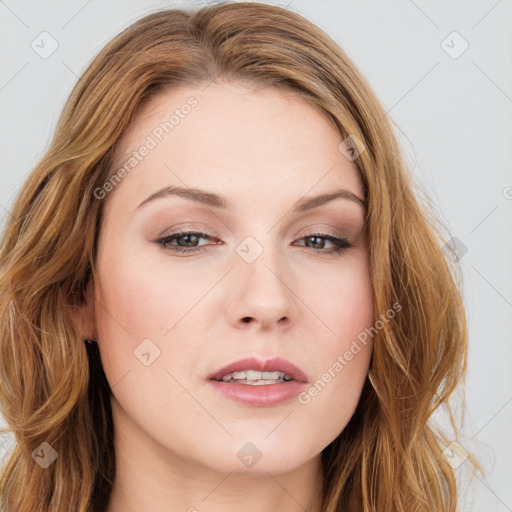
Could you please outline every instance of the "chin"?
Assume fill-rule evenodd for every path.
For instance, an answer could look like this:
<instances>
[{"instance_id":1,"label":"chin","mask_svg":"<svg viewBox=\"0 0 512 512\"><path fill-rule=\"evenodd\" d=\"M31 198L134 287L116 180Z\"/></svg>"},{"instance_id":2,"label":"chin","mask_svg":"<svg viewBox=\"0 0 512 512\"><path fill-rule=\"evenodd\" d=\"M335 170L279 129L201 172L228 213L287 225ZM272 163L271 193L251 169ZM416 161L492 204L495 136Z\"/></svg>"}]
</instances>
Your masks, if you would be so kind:
<instances>
[{"instance_id":1,"label":"chin","mask_svg":"<svg viewBox=\"0 0 512 512\"><path fill-rule=\"evenodd\" d=\"M306 454L299 454L296 446L283 446L283 442L279 440L273 443L263 439L259 441L255 439L252 441L248 440L240 441L231 440L230 446L222 449L220 454L216 450L212 450L211 455L208 459L204 460L204 450L202 454L203 464L212 470L221 473L231 473L245 474L249 472L254 475L265 476L285 473L293 470L306 462L311 457Z\"/></svg>"}]
</instances>

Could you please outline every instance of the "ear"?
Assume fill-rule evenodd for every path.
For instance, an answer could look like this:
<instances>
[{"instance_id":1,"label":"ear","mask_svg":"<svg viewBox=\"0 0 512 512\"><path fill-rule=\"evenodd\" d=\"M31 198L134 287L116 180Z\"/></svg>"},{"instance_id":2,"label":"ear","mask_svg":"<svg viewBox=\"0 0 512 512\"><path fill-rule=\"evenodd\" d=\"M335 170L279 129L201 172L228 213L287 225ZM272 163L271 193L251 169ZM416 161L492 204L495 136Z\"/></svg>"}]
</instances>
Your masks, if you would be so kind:
<instances>
[{"instance_id":1,"label":"ear","mask_svg":"<svg viewBox=\"0 0 512 512\"><path fill-rule=\"evenodd\" d=\"M70 306L70 314L76 330L79 335L85 339L96 340L98 339L95 310L94 289L94 284L91 278L86 287L84 304L76 306Z\"/></svg>"}]
</instances>

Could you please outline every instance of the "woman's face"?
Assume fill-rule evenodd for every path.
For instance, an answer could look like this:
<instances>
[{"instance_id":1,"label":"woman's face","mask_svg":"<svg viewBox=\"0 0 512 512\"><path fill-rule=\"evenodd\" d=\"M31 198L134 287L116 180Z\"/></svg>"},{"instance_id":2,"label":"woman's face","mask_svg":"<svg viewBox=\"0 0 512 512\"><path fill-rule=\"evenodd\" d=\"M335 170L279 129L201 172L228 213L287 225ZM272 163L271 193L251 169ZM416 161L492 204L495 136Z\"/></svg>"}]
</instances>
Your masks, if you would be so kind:
<instances>
[{"instance_id":1,"label":"woman's face","mask_svg":"<svg viewBox=\"0 0 512 512\"><path fill-rule=\"evenodd\" d=\"M372 294L369 271L368 242L365 236L365 209L350 195L363 199L363 189L354 163L337 148L343 139L322 113L294 95L271 88L255 91L235 83L212 84L204 89L183 87L154 98L135 119L117 152L117 179L96 192L105 205L98 250L98 281L95 285L95 327L105 373L113 392L113 412L117 435L124 435L141 459L149 455L224 472L243 471L278 473L296 468L315 457L343 430L356 408L369 365L372 339L365 344L353 341L373 322ZM250 356L261 362L277 357L289 361L303 372L306 382L264 384L214 383L207 378L227 365ZM329 201L309 201L314 197L342 190L348 191ZM160 192L168 186L185 189L179 194ZM244 363L247 370L276 369ZM181 230L192 234L171 236ZM251 378L277 376L250 374Z\"/></svg>"}]
</instances>

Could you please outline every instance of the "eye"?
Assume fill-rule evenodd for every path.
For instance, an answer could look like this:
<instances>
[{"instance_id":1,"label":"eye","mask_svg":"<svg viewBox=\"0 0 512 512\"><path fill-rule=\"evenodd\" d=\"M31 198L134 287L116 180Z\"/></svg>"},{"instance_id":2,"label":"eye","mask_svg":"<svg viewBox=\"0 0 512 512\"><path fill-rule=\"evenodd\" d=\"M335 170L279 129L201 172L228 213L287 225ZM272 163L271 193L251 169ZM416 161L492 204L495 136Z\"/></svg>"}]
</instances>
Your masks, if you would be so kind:
<instances>
[{"instance_id":1,"label":"eye","mask_svg":"<svg viewBox=\"0 0 512 512\"><path fill-rule=\"evenodd\" d=\"M313 245L321 245L320 249L324 250L319 251L328 254L334 253L338 254L342 253L347 249L354 247L346 238L341 238L336 236L332 234L320 233L311 233L313 234L308 234L302 237L301 240L312 240ZM326 241L334 245L334 246L329 249L322 249ZM312 247L315 248L319 247Z\"/></svg>"},{"instance_id":2,"label":"eye","mask_svg":"<svg viewBox=\"0 0 512 512\"><path fill-rule=\"evenodd\" d=\"M187 231L178 231L155 241L164 249L177 253L196 253L207 249L199 245L200 239L213 240L209 235L201 232ZM312 249L316 252L327 254L341 254L347 249L354 247L347 239L338 237L333 234L321 233L312 233L304 236L298 240L312 241L313 247L305 246ZM331 243L334 246L325 250L325 242Z\"/></svg>"},{"instance_id":3,"label":"eye","mask_svg":"<svg viewBox=\"0 0 512 512\"><path fill-rule=\"evenodd\" d=\"M179 253L189 253L201 251L202 249L194 244L198 243L201 238L206 239L212 239L209 235L201 232L185 231L179 231L159 239L156 242L164 249ZM175 240L181 241L176 246L171 242Z\"/></svg>"}]
</instances>

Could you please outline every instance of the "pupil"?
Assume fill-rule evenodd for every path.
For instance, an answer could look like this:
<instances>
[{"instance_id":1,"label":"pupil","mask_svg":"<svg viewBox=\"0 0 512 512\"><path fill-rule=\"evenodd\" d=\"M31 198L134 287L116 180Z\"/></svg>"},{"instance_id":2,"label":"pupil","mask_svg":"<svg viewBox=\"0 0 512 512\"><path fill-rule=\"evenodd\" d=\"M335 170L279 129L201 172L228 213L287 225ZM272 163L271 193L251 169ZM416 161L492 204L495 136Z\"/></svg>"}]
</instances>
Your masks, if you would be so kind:
<instances>
[{"instance_id":1,"label":"pupil","mask_svg":"<svg viewBox=\"0 0 512 512\"><path fill-rule=\"evenodd\" d=\"M316 236L311 236L313 237L307 237L311 240L317 240L317 243L313 243L315 244L313 245L317 247L322 244L322 239L320 237Z\"/></svg>"},{"instance_id":2,"label":"pupil","mask_svg":"<svg viewBox=\"0 0 512 512\"><path fill-rule=\"evenodd\" d=\"M184 239L190 239L188 238L193 237L197 238L197 236L192 234L187 234L189 235L184 235L179 238ZM184 245L188 246L188 244L186 241L185 244L180 244L179 242L179 245Z\"/></svg>"}]
</instances>

